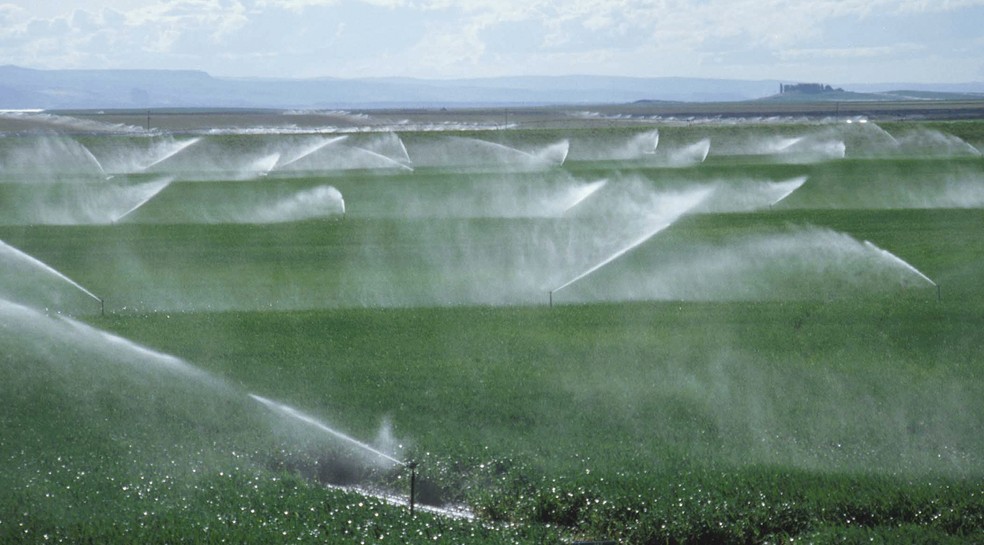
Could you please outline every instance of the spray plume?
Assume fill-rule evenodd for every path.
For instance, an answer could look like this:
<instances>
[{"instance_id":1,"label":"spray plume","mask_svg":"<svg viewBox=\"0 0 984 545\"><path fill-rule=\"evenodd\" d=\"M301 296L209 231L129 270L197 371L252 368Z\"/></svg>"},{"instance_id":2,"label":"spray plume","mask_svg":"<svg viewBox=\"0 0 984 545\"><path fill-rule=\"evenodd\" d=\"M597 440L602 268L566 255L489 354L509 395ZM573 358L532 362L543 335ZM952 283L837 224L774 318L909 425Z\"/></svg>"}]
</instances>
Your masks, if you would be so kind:
<instances>
[{"instance_id":1,"label":"spray plume","mask_svg":"<svg viewBox=\"0 0 984 545\"><path fill-rule=\"evenodd\" d=\"M291 407L268 399L254 394L249 394L249 397L274 410L311 426L319 430L329 434L393 463L405 466L407 464L362 442L329 427L313 417L303 413Z\"/></svg>"}]
</instances>

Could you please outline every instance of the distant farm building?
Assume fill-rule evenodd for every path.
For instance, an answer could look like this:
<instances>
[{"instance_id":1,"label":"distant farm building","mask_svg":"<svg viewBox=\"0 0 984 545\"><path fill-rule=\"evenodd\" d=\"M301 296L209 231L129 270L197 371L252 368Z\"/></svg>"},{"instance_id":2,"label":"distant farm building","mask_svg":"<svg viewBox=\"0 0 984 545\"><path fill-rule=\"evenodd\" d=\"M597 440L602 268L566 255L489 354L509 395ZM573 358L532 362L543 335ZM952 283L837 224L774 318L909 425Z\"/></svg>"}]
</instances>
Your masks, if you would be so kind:
<instances>
[{"instance_id":1,"label":"distant farm building","mask_svg":"<svg viewBox=\"0 0 984 545\"><path fill-rule=\"evenodd\" d=\"M836 89L828 85L817 83L780 84L780 94L791 93L818 94L826 92L843 91L843 89Z\"/></svg>"}]
</instances>

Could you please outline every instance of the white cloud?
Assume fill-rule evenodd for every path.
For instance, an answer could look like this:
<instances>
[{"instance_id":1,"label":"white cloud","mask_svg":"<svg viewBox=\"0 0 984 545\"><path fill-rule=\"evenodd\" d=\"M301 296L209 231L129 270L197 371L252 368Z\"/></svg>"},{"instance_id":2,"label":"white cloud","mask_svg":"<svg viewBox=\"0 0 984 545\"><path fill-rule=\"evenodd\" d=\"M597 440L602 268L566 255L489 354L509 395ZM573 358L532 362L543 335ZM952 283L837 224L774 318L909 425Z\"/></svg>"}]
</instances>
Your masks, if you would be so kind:
<instances>
[{"instance_id":1,"label":"white cloud","mask_svg":"<svg viewBox=\"0 0 984 545\"><path fill-rule=\"evenodd\" d=\"M23 22L28 15L26 11L18 6L7 4L0 4L0 42L16 38L16 37L24 33Z\"/></svg>"},{"instance_id":2,"label":"white cloud","mask_svg":"<svg viewBox=\"0 0 984 545\"><path fill-rule=\"evenodd\" d=\"M984 0L355 0L149 0L87 0L79 6L58 0L8 1L0 4L0 62L51 68L165 67L203 69L223 75L310 76L474 76L525 73L620 73L628 75L679 75L788 77L782 70L808 70L810 62L840 63L846 74L856 60L889 58L901 51L914 56L935 55L934 63L962 62L926 36L909 37L905 25L885 26L885 20L917 25L924 19L961 21L965 12L984 6ZM978 33L963 41L974 45Z\"/></svg>"},{"instance_id":3,"label":"white cloud","mask_svg":"<svg viewBox=\"0 0 984 545\"><path fill-rule=\"evenodd\" d=\"M913 53L925 50L923 46L917 44L903 43L903 44L869 47L839 48L817 48L793 49L780 51L778 55L781 60L833 59L850 59L886 57Z\"/></svg>"},{"instance_id":4,"label":"white cloud","mask_svg":"<svg viewBox=\"0 0 984 545\"><path fill-rule=\"evenodd\" d=\"M929 12L934 13L950 11L977 6L984 6L984 1L980 0L904 0L895 2L883 0L882 4L886 4L888 8L895 7L898 12L909 13L925 13Z\"/></svg>"},{"instance_id":5,"label":"white cloud","mask_svg":"<svg viewBox=\"0 0 984 545\"><path fill-rule=\"evenodd\" d=\"M25 9L15 4L8 4L0 4L0 21L6 23L27 16L29 12Z\"/></svg>"},{"instance_id":6,"label":"white cloud","mask_svg":"<svg viewBox=\"0 0 984 545\"><path fill-rule=\"evenodd\" d=\"M213 42L218 42L226 35L243 26L248 20L245 7L237 0L179 0L175 1L153 3L126 13L126 23L132 29L140 29L157 36L155 41L173 43L182 35L206 33Z\"/></svg>"},{"instance_id":7,"label":"white cloud","mask_svg":"<svg viewBox=\"0 0 984 545\"><path fill-rule=\"evenodd\" d=\"M315 7L330 6L339 4L340 0L258 0L255 5L256 9L271 8L282 9L298 13L302 12L306 9Z\"/></svg>"}]
</instances>

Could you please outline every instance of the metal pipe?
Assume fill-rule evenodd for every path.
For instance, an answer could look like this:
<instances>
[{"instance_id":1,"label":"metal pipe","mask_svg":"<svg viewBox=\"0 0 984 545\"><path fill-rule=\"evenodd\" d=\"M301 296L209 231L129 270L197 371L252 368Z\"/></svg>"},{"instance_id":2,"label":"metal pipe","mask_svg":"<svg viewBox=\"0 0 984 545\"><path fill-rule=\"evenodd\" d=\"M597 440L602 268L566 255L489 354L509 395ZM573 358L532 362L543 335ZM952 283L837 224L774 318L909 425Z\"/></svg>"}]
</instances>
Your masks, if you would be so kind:
<instances>
[{"instance_id":1,"label":"metal pipe","mask_svg":"<svg viewBox=\"0 0 984 545\"><path fill-rule=\"evenodd\" d=\"M415 487L417 462L412 461L407 464L411 471L410 485L409 500L409 505L410 515L413 516L415 509Z\"/></svg>"}]
</instances>

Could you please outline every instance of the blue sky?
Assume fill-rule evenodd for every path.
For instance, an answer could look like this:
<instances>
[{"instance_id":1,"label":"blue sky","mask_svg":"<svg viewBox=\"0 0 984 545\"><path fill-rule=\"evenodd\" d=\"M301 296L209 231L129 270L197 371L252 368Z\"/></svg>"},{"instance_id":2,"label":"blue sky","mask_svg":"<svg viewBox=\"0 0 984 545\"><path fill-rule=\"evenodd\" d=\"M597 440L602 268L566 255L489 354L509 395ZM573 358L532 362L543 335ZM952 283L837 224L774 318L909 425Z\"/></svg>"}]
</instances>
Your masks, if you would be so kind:
<instances>
[{"instance_id":1,"label":"blue sky","mask_svg":"<svg viewBox=\"0 0 984 545\"><path fill-rule=\"evenodd\" d=\"M652 77L669 76L859 83L904 82L950 83L984 80L984 0L357 0L13 0L0 0L0 63L36 68L152 68L204 70L216 76L294 78L335 77L386 77L457 78L514 75L555 75L586 74Z\"/></svg>"}]
</instances>

